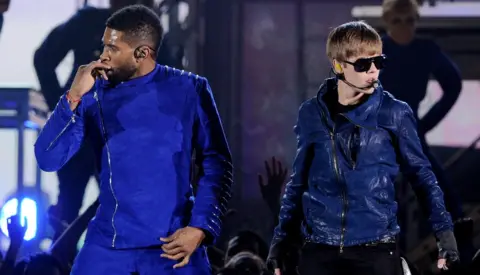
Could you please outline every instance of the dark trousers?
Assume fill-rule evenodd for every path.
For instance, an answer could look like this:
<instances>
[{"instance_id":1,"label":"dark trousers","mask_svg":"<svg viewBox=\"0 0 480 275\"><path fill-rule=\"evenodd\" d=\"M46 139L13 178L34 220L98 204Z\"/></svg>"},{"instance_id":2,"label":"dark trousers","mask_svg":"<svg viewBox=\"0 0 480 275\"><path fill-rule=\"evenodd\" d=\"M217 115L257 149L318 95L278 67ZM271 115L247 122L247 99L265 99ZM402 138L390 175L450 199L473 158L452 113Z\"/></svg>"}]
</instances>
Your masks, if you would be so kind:
<instances>
[{"instance_id":1,"label":"dark trousers","mask_svg":"<svg viewBox=\"0 0 480 275\"><path fill-rule=\"evenodd\" d=\"M378 244L374 246L361 246L345 247L342 253L339 252L339 247L330 246L319 244L308 243L302 248L298 270L300 275L402 275L401 261L396 244Z\"/></svg>"}]
</instances>

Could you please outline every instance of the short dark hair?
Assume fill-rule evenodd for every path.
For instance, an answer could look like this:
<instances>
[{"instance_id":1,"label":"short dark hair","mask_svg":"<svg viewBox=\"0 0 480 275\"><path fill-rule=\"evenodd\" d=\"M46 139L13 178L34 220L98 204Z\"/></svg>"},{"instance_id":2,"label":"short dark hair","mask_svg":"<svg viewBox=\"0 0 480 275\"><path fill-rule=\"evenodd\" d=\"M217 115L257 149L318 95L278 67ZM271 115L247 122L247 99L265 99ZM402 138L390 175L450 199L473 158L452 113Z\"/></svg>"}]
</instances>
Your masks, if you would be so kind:
<instances>
[{"instance_id":1,"label":"short dark hair","mask_svg":"<svg viewBox=\"0 0 480 275\"><path fill-rule=\"evenodd\" d=\"M109 28L119 31L124 32L126 41L131 45L138 43L140 41L148 41L150 45L154 50L158 51L163 37L163 30L159 16L155 12L155 11L143 5L130 5L117 11L107 20L106 25Z\"/></svg>"}]
</instances>

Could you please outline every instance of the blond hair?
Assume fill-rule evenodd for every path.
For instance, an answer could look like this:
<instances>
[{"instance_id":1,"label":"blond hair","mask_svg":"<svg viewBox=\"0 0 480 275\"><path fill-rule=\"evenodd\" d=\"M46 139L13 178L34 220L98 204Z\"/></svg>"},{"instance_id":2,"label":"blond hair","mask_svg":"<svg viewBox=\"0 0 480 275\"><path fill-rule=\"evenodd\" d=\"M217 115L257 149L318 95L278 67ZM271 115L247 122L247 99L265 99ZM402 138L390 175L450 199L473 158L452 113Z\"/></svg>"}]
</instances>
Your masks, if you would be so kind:
<instances>
[{"instance_id":1,"label":"blond hair","mask_svg":"<svg viewBox=\"0 0 480 275\"><path fill-rule=\"evenodd\" d=\"M418 17L419 12L419 8L417 0L384 0L382 4L382 12L384 17L390 15L390 14L405 13L409 13L413 12L417 14Z\"/></svg>"},{"instance_id":2,"label":"blond hair","mask_svg":"<svg viewBox=\"0 0 480 275\"><path fill-rule=\"evenodd\" d=\"M327 40L326 51L328 57L331 61L335 60L344 61L352 57L357 57L361 55L372 55L382 53L382 41L380 36L374 28L362 21L353 21L341 25L335 28L330 32Z\"/></svg>"}]
</instances>

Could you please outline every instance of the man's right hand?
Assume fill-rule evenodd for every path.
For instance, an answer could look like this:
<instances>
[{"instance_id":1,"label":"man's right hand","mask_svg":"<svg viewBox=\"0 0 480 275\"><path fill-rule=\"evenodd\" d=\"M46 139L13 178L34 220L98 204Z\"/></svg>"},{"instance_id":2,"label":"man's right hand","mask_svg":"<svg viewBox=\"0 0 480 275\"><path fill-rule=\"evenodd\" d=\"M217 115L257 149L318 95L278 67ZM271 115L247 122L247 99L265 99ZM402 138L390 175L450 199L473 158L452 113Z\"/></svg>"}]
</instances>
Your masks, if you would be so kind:
<instances>
[{"instance_id":1,"label":"man's right hand","mask_svg":"<svg viewBox=\"0 0 480 275\"><path fill-rule=\"evenodd\" d=\"M278 269L275 269L275 275L281 275L281 273L280 269L276 268Z\"/></svg>"},{"instance_id":2,"label":"man's right hand","mask_svg":"<svg viewBox=\"0 0 480 275\"><path fill-rule=\"evenodd\" d=\"M94 85L96 76L99 76L108 81L107 75L105 71L111 69L111 67L102 63L98 60L94 61L87 65L83 65L79 67L76 74L69 92L69 96L74 100L80 100L82 96L92 89Z\"/></svg>"}]
</instances>

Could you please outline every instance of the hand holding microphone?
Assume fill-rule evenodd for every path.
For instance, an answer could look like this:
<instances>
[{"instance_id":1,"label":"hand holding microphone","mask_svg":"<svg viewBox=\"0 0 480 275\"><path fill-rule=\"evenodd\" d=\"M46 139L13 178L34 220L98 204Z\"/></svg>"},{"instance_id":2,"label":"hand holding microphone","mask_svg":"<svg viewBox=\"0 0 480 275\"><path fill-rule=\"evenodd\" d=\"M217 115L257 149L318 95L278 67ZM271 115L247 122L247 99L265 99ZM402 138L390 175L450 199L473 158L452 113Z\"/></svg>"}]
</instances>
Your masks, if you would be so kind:
<instances>
[{"instance_id":1,"label":"hand holding microphone","mask_svg":"<svg viewBox=\"0 0 480 275\"><path fill-rule=\"evenodd\" d=\"M87 92L91 90L94 85L96 77L101 77L107 80L108 78L105 70L111 69L111 67L102 63L98 60L94 61L87 65L83 65L79 67L75 76L73 82L69 91L67 92L66 97L72 111L76 109L80 102L82 98Z\"/></svg>"},{"instance_id":2,"label":"hand holding microphone","mask_svg":"<svg viewBox=\"0 0 480 275\"><path fill-rule=\"evenodd\" d=\"M349 86L356 89L361 90L368 90L372 88L377 89L379 85L379 83L378 79L376 79L369 84L369 85L362 87L357 86L353 84L346 80L344 75L343 73L341 74L336 73L337 76L339 80L343 81L345 83Z\"/></svg>"},{"instance_id":3,"label":"hand holding microphone","mask_svg":"<svg viewBox=\"0 0 480 275\"><path fill-rule=\"evenodd\" d=\"M106 80L108 79L106 72L107 70L111 69L111 67L102 63L98 60L94 61L87 65L83 65L79 67L76 74L71 87L69 94L73 101L79 101L84 94L91 90L94 85L96 77L101 77Z\"/></svg>"}]
</instances>

